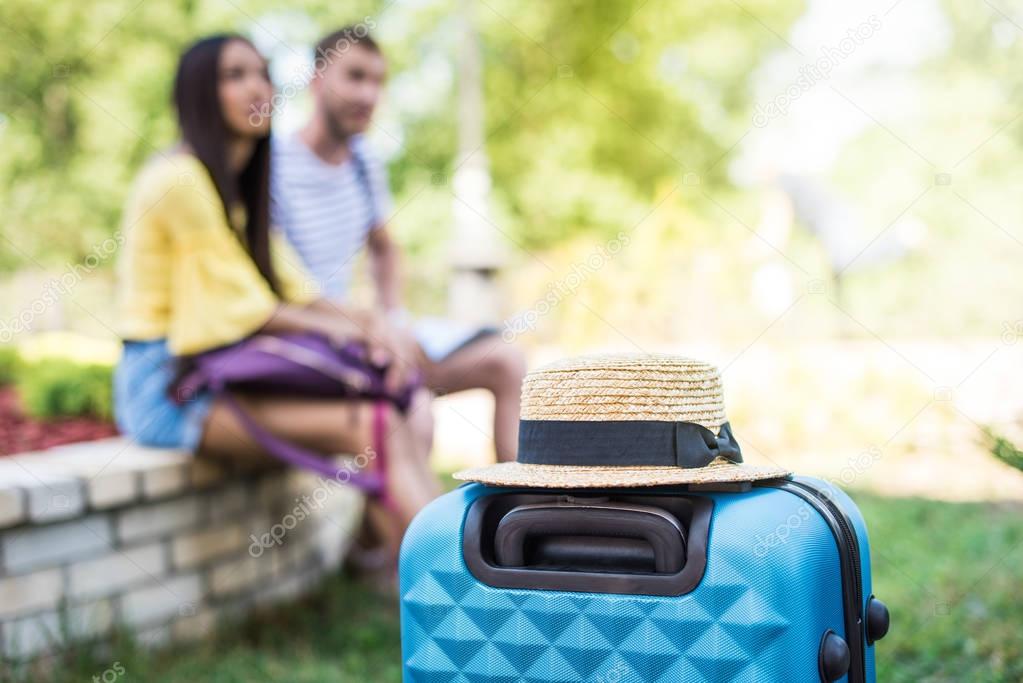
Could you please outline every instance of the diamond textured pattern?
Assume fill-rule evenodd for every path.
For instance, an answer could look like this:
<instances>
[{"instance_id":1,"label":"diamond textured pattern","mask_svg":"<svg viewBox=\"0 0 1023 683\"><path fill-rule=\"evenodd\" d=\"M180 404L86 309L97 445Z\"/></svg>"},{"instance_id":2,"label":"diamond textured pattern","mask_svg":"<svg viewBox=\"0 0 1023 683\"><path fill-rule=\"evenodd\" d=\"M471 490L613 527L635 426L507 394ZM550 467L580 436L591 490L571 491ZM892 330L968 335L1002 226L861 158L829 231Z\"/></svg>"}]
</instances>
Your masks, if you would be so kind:
<instances>
[{"instance_id":1,"label":"diamond textured pattern","mask_svg":"<svg viewBox=\"0 0 1023 683\"><path fill-rule=\"evenodd\" d=\"M764 489L744 494L707 494L715 501L706 570L702 582L687 596L663 597L494 588L479 582L467 569L461 553L461 529L468 506L477 497L495 490L468 484L438 499L417 517L403 544L401 566L403 678L408 683L566 683L570 682L637 683L756 681L817 682L817 644L827 628L843 633L838 556L832 535L821 519L800 513L800 499L780 491ZM758 553L758 543L782 527L788 529L785 541Z\"/></svg>"}]
</instances>

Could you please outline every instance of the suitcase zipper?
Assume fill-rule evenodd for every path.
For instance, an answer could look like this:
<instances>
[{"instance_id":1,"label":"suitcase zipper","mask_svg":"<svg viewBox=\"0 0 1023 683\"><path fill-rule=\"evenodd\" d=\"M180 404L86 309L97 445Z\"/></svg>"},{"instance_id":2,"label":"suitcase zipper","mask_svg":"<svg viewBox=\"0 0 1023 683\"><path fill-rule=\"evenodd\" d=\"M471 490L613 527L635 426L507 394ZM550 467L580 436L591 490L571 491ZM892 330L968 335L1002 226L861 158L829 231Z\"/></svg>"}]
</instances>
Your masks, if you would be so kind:
<instances>
[{"instance_id":1,"label":"suitcase zipper","mask_svg":"<svg viewBox=\"0 0 1023 683\"><path fill-rule=\"evenodd\" d=\"M832 500L830 496L824 492L811 485L794 479L792 483L812 493L822 502L832 510L842 531L842 535L847 547L851 560L851 567L855 580L854 587L857 605L862 604L862 568L859 555L858 538L848 517L840 506Z\"/></svg>"},{"instance_id":2,"label":"suitcase zipper","mask_svg":"<svg viewBox=\"0 0 1023 683\"><path fill-rule=\"evenodd\" d=\"M765 482L758 485L787 491L803 499L817 510L829 525L837 541L840 556L847 641L852 657L848 679L849 683L865 682L866 670L863 643L862 592L862 571L857 537L850 521L842 509L829 495L810 484L793 479L774 482Z\"/></svg>"}]
</instances>

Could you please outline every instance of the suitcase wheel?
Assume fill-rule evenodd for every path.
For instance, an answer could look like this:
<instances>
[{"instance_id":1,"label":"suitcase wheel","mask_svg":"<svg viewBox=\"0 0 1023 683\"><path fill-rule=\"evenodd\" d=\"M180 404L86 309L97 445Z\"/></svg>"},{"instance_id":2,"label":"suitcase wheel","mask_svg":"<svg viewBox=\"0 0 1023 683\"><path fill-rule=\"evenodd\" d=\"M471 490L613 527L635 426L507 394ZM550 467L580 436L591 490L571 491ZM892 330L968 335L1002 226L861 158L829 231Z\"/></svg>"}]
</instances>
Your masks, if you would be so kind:
<instances>
[{"instance_id":1,"label":"suitcase wheel","mask_svg":"<svg viewBox=\"0 0 1023 683\"><path fill-rule=\"evenodd\" d=\"M838 680L847 674L850 668L851 660L851 653L846 640L830 629L822 637L819 653L819 669L821 680L825 683L830 683Z\"/></svg>"},{"instance_id":2,"label":"suitcase wheel","mask_svg":"<svg viewBox=\"0 0 1023 683\"><path fill-rule=\"evenodd\" d=\"M866 614L866 634L867 644L871 645L878 640L882 639L888 632L890 624L890 616L888 608L884 603L873 596L868 599Z\"/></svg>"}]
</instances>

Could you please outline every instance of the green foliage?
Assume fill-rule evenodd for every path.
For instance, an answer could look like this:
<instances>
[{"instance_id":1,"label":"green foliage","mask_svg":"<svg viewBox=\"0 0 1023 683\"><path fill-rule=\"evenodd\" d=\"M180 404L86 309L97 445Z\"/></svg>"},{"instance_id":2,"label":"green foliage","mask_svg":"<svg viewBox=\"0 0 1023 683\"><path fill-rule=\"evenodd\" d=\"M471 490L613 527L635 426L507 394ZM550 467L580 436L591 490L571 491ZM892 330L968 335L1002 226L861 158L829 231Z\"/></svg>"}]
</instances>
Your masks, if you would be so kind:
<instances>
[{"instance_id":1,"label":"green foliage","mask_svg":"<svg viewBox=\"0 0 1023 683\"><path fill-rule=\"evenodd\" d=\"M25 358L15 346L0 346L0 385L13 384L26 413L37 418L49 418L86 415L107 419L112 419L112 378L113 368L108 364L92 362L83 363L64 358L54 357Z\"/></svg>"},{"instance_id":2,"label":"green foliage","mask_svg":"<svg viewBox=\"0 0 1023 683\"><path fill-rule=\"evenodd\" d=\"M172 76L173 54L190 33L190 2L156 3L145 12L128 12L122 3L111 0L55 4L30 0L10 0L0 4L0 110L5 120L0 134L6 153L0 161L0 201L5 207L5 224L15 249L4 251L6 264L69 259L80 260L93 244L114 232L123 198L136 167L170 140L172 134L167 93Z\"/></svg>"},{"instance_id":3,"label":"green foliage","mask_svg":"<svg viewBox=\"0 0 1023 683\"><path fill-rule=\"evenodd\" d=\"M96 364L82 365L63 360L48 359L22 365L16 376L16 385L20 400L26 412L33 417L46 418L87 415L108 419L112 418L112 370L110 366Z\"/></svg>"},{"instance_id":4,"label":"green foliage","mask_svg":"<svg viewBox=\"0 0 1023 683\"><path fill-rule=\"evenodd\" d=\"M16 349L11 346L0 346L0 385L9 384L14 380L20 363L19 356Z\"/></svg>"},{"instance_id":5,"label":"green foliage","mask_svg":"<svg viewBox=\"0 0 1023 683\"><path fill-rule=\"evenodd\" d=\"M1016 469L1023 470L1023 452L1017 447L1013 441L989 428L985 428L983 433L992 454L998 459Z\"/></svg>"},{"instance_id":6,"label":"green foliage","mask_svg":"<svg viewBox=\"0 0 1023 683\"><path fill-rule=\"evenodd\" d=\"M527 247L548 246L578 234L608 235L635 224L654 201L659 185L680 183L687 172L699 176L702 185L711 190L726 183L722 158L748 128L749 78L756 65L778 44L761 23L784 26L793 22L803 3L756 3L742 7L711 2L647 3L638 0L604 3L598 12L585 0L529 4L529 13L520 12L520 4L505 0L479 10L487 62L488 148L493 164L495 186L518 220L514 227Z\"/></svg>"}]
</instances>

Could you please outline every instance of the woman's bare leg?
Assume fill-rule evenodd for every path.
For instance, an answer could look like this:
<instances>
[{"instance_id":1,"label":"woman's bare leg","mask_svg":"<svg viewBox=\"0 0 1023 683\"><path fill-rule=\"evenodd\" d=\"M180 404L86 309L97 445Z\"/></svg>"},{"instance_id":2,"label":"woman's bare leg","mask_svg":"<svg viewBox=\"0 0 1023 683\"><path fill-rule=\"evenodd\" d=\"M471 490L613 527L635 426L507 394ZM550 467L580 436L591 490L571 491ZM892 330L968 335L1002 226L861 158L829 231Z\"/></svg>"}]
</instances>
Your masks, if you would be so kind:
<instances>
[{"instance_id":1,"label":"woman's bare leg","mask_svg":"<svg viewBox=\"0 0 1023 683\"><path fill-rule=\"evenodd\" d=\"M434 419L432 409L433 396L429 389L423 388L415 392L409 407L403 417L407 423L410 433L419 453L424 460L428 460L432 449L434 434Z\"/></svg>"},{"instance_id":2,"label":"woman's bare leg","mask_svg":"<svg viewBox=\"0 0 1023 683\"><path fill-rule=\"evenodd\" d=\"M522 381L525 375L526 367L524 356L519 349L503 341L500 335L494 334L478 340L461 349L442 361L431 366L426 373L427 385L440 395L469 389L482 388L490 390L495 397L495 409L493 431L496 456L498 461L513 461L517 455L518 427Z\"/></svg>"},{"instance_id":3,"label":"woman's bare leg","mask_svg":"<svg viewBox=\"0 0 1023 683\"><path fill-rule=\"evenodd\" d=\"M344 401L262 396L239 396L237 400L256 422L277 436L325 454L361 453L373 446L373 404L366 401ZM386 423L387 496L392 505L398 540L416 513L440 493L440 483L421 455L421 447L401 414L388 407ZM271 458L247 432L227 405L219 401L214 403L209 416L200 449L201 453L238 462L265 462Z\"/></svg>"},{"instance_id":4,"label":"woman's bare leg","mask_svg":"<svg viewBox=\"0 0 1023 683\"><path fill-rule=\"evenodd\" d=\"M372 566L378 557L381 546L389 551L398 547L401 540L401 532L396 536L395 526L391 521L391 512L378 502L370 499L350 557L357 572L360 561L367 560ZM432 447L434 431L434 422L432 410L433 393L424 388L415 392L409 407L402 417L406 422L416 451L423 462L428 462ZM392 559L396 561L396 551Z\"/></svg>"}]
</instances>

